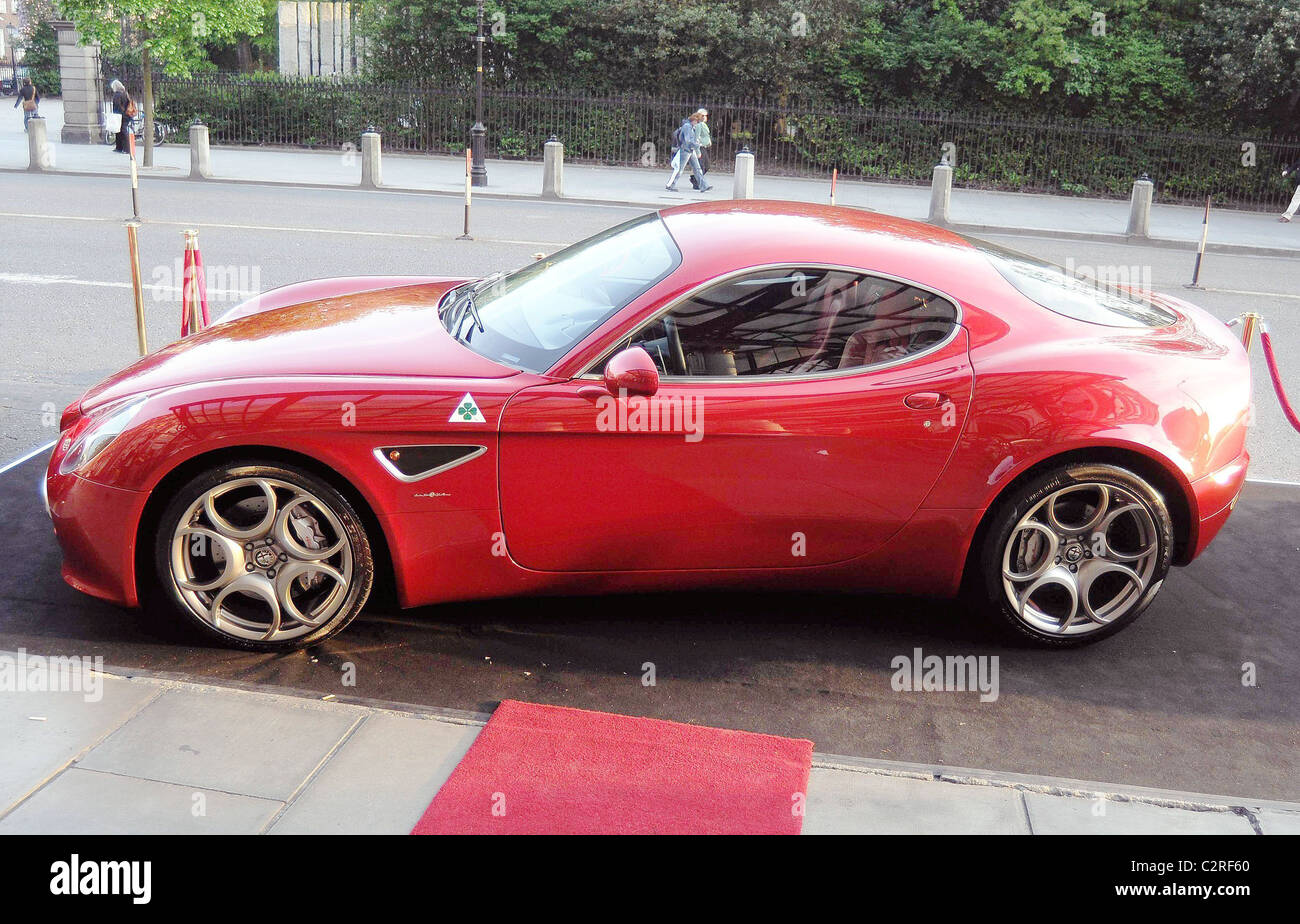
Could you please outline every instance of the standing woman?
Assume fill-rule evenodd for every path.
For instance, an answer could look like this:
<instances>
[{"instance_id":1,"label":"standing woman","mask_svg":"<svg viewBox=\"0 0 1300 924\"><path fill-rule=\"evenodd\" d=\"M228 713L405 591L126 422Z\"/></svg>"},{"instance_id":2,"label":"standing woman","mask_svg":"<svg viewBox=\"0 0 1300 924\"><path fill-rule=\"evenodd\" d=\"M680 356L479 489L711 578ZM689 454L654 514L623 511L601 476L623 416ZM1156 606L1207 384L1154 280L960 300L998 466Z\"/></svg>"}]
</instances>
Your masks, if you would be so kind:
<instances>
[{"instance_id":1,"label":"standing woman","mask_svg":"<svg viewBox=\"0 0 1300 924\"><path fill-rule=\"evenodd\" d=\"M120 80L115 79L109 86L113 92L112 101L113 113L121 115L121 123L117 133L115 151L119 153L130 153L128 141L131 128L130 122L136 114L136 107Z\"/></svg>"}]
</instances>

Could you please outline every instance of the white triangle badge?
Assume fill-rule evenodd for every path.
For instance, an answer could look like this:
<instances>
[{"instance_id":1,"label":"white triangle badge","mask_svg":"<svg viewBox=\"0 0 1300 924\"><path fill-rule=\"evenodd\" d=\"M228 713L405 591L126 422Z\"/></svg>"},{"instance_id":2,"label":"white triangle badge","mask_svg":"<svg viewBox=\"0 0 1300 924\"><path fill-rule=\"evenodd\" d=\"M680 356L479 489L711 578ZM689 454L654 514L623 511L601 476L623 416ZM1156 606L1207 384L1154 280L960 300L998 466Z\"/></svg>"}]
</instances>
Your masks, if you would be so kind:
<instances>
[{"instance_id":1,"label":"white triangle badge","mask_svg":"<svg viewBox=\"0 0 1300 924\"><path fill-rule=\"evenodd\" d=\"M466 393L457 405L449 418L449 422L458 423L482 423L486 421L471 393Z\"/></svg>"}]
</instances>

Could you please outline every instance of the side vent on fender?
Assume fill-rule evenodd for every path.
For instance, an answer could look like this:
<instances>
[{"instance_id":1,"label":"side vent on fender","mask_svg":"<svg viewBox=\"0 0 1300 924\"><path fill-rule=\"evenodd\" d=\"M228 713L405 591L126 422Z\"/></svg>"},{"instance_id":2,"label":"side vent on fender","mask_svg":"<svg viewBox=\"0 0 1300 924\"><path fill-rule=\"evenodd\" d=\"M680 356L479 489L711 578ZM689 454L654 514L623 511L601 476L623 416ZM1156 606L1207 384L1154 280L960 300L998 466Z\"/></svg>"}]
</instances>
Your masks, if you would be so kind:
<instances>
[{"instance_id":1,"label":"side vent on fender","mask_svg":"<svg viewBox=\"0 0 1300 924\"><path fill-rule=\"evenodd\" d=\"M394 477L406 482L415 482L440 473L476 458L487 451L484 445L440 444L436 445L395 446L375 448L374 454L377 459Z\"/></svg>"}]
</instances>

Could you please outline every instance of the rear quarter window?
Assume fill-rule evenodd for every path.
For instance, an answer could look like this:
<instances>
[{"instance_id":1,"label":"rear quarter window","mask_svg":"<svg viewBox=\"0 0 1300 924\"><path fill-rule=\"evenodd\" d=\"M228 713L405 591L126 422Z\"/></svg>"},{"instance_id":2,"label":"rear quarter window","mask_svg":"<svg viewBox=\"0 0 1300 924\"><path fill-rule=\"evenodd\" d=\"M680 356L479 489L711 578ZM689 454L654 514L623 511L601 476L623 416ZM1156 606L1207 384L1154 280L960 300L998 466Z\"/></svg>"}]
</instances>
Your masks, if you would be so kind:
<instances>
[{"instance_id":1,"label":"rear quarter window","mask_svg":"<svg viewBox=\"0 0 1300 924\"><path fill-rule=\"evenodd\" d=\"M1053 312L1082 321L1106 326L1132 328L1160 328L1176 323L1177 315L1144 299L1111 281L1104 281L1072 274L1062 267L1026 254L973 238L965 239L984 254L1007 281L1029 299Z\"/></svg>"}]
</instances>

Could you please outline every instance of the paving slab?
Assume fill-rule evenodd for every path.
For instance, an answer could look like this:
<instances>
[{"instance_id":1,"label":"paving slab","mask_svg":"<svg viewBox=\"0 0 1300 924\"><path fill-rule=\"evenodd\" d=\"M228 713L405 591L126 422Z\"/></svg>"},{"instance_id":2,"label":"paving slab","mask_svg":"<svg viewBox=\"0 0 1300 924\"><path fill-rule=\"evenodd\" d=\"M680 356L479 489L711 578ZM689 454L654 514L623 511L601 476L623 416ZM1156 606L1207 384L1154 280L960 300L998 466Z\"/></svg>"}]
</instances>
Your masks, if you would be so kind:
<instances>
[{"instance_id":1,"label":"paving slab","mask_svg":"<svg viewBox=\"0 0 1300 924\"><path fill-rule=\"evenodd\" d=\"M1254 828L1244 816L1228 811L1199 811L1138 802L1124 802L1059 796L1036 793L1025 793L1025 801L1034 834L1159 835L1255 835Z\"/></svg>"},{"instance_id":2,"label":"paving slab","mask_svg":"<svg viewBox=\"0 0 1300 924\"><path fill-rule=\"evenodd\" d=\"M257 834L283 806L282 802L76 768L68 770L0 821L0 834L91 835L142 834Z\"/></svg>"},{"instance_id":3,"label":"paving slab","mask_svg":"<svg viewBox=\"0 0 1300 924\"><path fill-rule=\"evenodd\" d=\"M81 767L148 779L284 801L288 801L365 713L353 706L316 703L310 700L201 688L169 689L79 762Z\"/></svg>"},{"instance_id":4,"label":"paving slab","mask_svg":"<svg viewBox=\"0 0 1300 924\"><path fill-rule=\"evenodd\" d=\"M136 684L124 679L103 677L102 698L90 703L81 692L0 692L0 814L31 792L130 717L160 691L153 684Z\"/></svg>"},{"instance_id":5,"label":"paving slab","mask_svg":"<svg viewBox=\"0 0 1300 924\"><path fill-rule=\"evenodd\" d=\"M1009 788L972 786L844 770L814 767L811 774L803 834L1030 834L1019 790Z\"/></svg>"},{"instance_id":6,"label":"paving slab","mask_svg":"<svg viewBox=\"0 0 1300 924\"><path fill-rule=\"evenodd\" d=\"M454 724L438 720L386 714L371 714L332 757L290 807L270 828L272 834L406 834L411 830L481 730L481 725Z\"/></svg>"}]
</instances>

